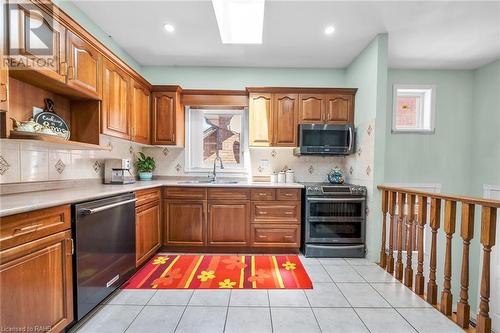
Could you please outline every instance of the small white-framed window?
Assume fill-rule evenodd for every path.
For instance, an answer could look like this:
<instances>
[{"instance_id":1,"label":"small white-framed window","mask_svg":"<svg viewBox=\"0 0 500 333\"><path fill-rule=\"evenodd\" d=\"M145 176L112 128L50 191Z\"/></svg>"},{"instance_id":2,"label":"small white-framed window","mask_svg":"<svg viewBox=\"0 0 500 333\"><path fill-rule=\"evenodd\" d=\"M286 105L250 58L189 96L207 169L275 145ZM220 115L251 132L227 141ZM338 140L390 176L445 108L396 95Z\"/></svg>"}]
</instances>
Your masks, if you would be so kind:
<instances>
[{"instance_id":1,"label":"small white-framed window","mask_svg":"<svg viewBox=\"0 0 500 333\"><path fill-rule=\"evenodd\" d=\"M217 172L226 173L238 173L242 174L246 173L246 152L248 148L247 129L247 114L246 109L220 109L198 108L186 107L186 150L185 155L186 159L185 168L185 172L209 172L213 170L214 160L218 154L221 158L225 169L220 169L217 163Z\"/></svg>"},{"instance_id":2,"label":"small white-framed window","mask_svg":"<svg viewBox=\"0 0 500 333\"><path fill-rule=\"evenodd\" d=\"M392 133L434 133L435 127L435 103L436 89L435 85L419 85L395 84L393 88L393 106L392 129Z\"/></svg>"}]
</instances>

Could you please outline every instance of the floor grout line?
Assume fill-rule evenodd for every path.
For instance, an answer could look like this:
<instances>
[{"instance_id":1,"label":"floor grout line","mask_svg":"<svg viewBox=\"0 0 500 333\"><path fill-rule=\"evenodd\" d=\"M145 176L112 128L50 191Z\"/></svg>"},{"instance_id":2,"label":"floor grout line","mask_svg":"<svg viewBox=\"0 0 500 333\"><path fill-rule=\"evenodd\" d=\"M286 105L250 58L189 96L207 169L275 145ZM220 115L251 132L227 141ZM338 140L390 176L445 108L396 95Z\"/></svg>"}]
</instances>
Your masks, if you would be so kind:
<instances>
[{"instance_id":1,"label":"floor grout line","mask_svg":"<svg viewBox=\"0 0 500 333\"><path fill-rule=\"evenodd\" d=\"M174 329L174 333L176 332L181 321L188 307L190 301L194 294L194 291L193 291L190 296L188 300L180 317Z\"/></svg>"}]
</instances>

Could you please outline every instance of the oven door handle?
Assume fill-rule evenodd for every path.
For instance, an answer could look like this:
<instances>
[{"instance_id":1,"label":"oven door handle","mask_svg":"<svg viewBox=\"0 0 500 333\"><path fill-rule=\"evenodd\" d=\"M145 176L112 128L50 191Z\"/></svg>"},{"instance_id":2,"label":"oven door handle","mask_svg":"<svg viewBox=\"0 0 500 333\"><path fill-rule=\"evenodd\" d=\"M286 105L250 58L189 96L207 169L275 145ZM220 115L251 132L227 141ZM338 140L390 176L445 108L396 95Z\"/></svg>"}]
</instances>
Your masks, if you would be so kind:
<instances>
[{"instance_id":1,"label":"oven door handle","mask_svg":"<svg viewBox=\"0 0 500 333\"><path fill-rule=\"evenodd\" d=\"M134 202L137 200L136 198L128 200L122 201L115 203L90 209L88 208L84 208L79 210L79 214L82 215L89 215L97 213L106 210L119 206Z\"/></svg>"},{"instance_id":2,"label":"oven door handle","mask_svg":"<svg viewBox=\"0 0 500 333\"><path fill-rule=\"evenodd\" d=\"M350 152L352 150L353 142L353 131L351 126L349 126L349 146L348 151Z\"/></svg>"},{"instance_id":3,"label":"oven door handle","mask_svg":"<svg viewBox=\"0 0 500 333\"><path fill-rule=\"evenodd\" d=\"M309 202L364 202L365 200L365 198L347 198L343 197L335 198L310 198L310 197L306 199Z\"/></svg>"}]
</instances>

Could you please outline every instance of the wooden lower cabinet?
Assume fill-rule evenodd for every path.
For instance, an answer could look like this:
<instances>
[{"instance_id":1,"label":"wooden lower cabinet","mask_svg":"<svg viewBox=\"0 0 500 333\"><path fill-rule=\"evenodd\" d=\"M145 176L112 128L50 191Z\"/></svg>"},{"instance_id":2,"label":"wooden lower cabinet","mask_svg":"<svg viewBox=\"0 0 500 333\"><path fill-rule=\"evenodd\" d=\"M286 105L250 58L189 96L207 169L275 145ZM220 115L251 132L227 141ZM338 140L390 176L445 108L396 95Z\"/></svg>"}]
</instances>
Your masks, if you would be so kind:
<instances>
[{"instance_id":1,"label":"wooden lower cabinet","mask_svg":"<svg viewBox=\"0 0 500 333\"><path fill-rule=\"evenodd\" d=\"M0 305L0 331L12 331L17 328L27 332L33 331L48 332L61 332L73 319L72 253L71 232L68 230L8 249L0 252L0 288L1 292Z\"/></svg>"},{"instance_id":2,"label":"wooden lower cabinet","mask_svg":"<svg viewBox=\"0 0 500 333\"><path fill-rule=\"evenodd\" d=\"M161 233L160 226L160 201L155 201L143 205L136 208L136 266L139 266L149 259L153 255L154 255L161 245L160 237Z\"/></svg>"},{"instance_id":3,"label":"wooden lower cabinet","mask_svg":"<svg viewBox=\"0 0 500 333\"><path fill-rule=\"evenodd\" d=\"M246 201L237 202L233 201L208 202L208 245L244 246L248 245L249 237L250 203Z\"/></svg>"},{"instance_id":4,"label":"wooden lower cabinet","mask_svg":"<svg viewBox=\"0 0 500 333\"><path fill-rule=\"evenodd\" d=\"M201 246L206 245L206 201L176 200L164 200L164 213L166 225L164 241L165 245L176 246Z\"/></svg>"},{"instance_id":5,"label":"wooden lower cabinet","mask_svg":"<svg viewBox=\"0 0 500 333\"><path fill-rule=\"evenodd\" d=\"M300 225L280 224L252 224L251 229L251 245L258 247L287 247L296 248L300 247Z\"/></svg>"}]
</instances>

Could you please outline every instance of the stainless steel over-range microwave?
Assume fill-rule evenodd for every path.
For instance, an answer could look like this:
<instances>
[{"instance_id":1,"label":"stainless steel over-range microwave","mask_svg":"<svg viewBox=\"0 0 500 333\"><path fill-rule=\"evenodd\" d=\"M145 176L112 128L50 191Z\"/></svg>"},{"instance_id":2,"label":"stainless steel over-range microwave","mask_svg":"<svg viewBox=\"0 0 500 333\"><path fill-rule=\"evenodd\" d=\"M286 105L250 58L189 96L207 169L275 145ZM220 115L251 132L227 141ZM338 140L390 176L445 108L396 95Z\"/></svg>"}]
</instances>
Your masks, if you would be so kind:
<instances>
[{"instance_id":1,"label":"stainless steel over-range microwave","mask_svg":"<svg viewBox=\"0 0 500 333\"><path fill-rule=\"evenodd\" d=\"M296 155L348 155L354 153L354 146L355 134L353 125L339 125L317 124L301 124L299 127L299 147L295 148L294 153Z\"/></svg>"}]
</instances>

